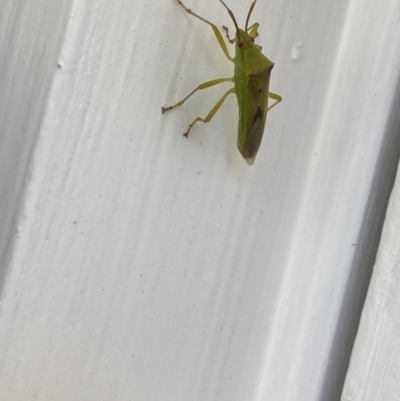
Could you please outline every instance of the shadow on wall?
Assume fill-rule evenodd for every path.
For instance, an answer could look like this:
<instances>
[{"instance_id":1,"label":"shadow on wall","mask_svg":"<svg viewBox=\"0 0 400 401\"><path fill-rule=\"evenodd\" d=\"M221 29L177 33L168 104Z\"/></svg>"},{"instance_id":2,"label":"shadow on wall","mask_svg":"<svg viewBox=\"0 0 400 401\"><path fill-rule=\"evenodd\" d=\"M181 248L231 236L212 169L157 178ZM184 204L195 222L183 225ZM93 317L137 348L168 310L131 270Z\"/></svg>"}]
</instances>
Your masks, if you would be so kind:
<instances>
[{"instance_id":1,"label":"shadow on wall","mask_svg":"<svg viewBox=\"0 0 400 401\"><path fill-rule=\"evenodd\" d=\"M378 249L387 208L391 192L395 181L400 155L400 95L400 77L399 77L392 105L379 154L376 170L372 181L371 190L367 204L359 236L357 240L357 247L351 269L351 274L345 290L337 327L335 331L334 340L320 396L320 401L336 401L340 399L349 363L350 358L370 281Z\"/></svg>"},{"instance_id":2,"label":"shadow on wall","mask_svg":"<svg viewBox=\"0 0 400 401\"><path fill-rule=\"evenodd\" d=\"M26 187L29 179L31 163L37 140L39 136L48 98L69 19L72 0L41 0L34 2L12 2L2 10L4 14L2 29L6 36L0 43L0 208L0 297L6 279L8 267L11 261L16 238L16 229L19 221Z\"/></svg>"}]
</instances>

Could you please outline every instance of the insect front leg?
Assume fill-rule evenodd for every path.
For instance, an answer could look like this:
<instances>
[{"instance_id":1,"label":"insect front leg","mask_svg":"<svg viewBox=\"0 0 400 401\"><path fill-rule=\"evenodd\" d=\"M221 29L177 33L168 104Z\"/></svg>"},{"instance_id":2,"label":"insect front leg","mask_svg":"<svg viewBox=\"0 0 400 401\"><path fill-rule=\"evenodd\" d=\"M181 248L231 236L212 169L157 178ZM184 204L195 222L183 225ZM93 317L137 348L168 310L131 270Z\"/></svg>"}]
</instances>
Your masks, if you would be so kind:
<instances>
[{"instance_id":1,"label":"insect front leg","mask_svg":"<svg viewBox=\"0 0 400 401\"><path fill-rule=\"evenodd\" d=\"M255 39L255 38L260 35L258 33L259 23L254 23L253 25L248 28L247 27L247 32L251 38Z\"/></svg>"},{"instance_id":2,"label":"insect front leg","mask_svg":"<svg viewBox=\"0 0 400 401\"><path fill-rule=\"evenodd\" d=\"M223 38L220 31L219 30L216 25L198 15L184 5L181 0L177 0L178 4L183 8L185 12L201 20L211 26L219 44L226 57L231 61L233 61L233 59L229 54L227 47Z\"/></svg>"},{"instance_id":3,"label":"insect front leg","mask_svg":"<svg viewBox=\"0 0 400 401\"><path fill-rule=\"evenodd\" d=\"M219 109L223 103L229 95L235 93L235 88L232 88L226 92L219 100L215 105L210 111L205 118L203 118L197 117L189 126L187 130L184 134L187 138L189 134L192 127L198 122L208 123L213 117Z\"/></svg>"},{"instance_id":4,"label":"insect front leg","mask_svg":"<svg viewBox=\"0 0 400 401\"><path fill-rule=\"evenodd\" d=\"M208 88L219 84L225 82L233 82L233 78L222 78L218 79L212 80L201 84L197 87L179 102L171 106L166 107L162 107L162 114L166 113L165 112L180 106L190 97L196 92L200 90Z\"/></svg>"},{"instance_id":5,"label":"insect front leg","mask_svg":"<svg viewBox=\"0 0 400 401\"><path fill-rule=\"evenodd\" d=\"M269 92L268 95L268 97L276 101L275 102L275 103L268 107L267 112L275 106L282 101L282 97L281 96L271 92Z\"/></svg>"},{"instance_id":6,"label":"insect front leg","mask_svg":"<svg viewBox=\"0 0 400 401\"><path fill-rule=\"evenodd\" d=\"M223 26L222 28L224 29L226 36L229 42L233 44L235 42L235 38L231 39L229 35L229 31L227 26Z\"/></svg>"}]
</instances>

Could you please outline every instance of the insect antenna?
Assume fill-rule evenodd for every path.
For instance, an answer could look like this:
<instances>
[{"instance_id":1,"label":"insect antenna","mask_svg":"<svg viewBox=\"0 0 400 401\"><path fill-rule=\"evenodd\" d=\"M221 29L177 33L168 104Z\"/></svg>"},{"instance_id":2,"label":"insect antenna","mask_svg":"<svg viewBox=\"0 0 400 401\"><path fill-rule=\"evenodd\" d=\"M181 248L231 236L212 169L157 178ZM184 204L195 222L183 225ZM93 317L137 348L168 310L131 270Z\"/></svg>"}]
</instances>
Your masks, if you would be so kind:
<instances>
[{"instance_id":1,"label":"insect antenna","mask_svg":"<svg viewBox=\"0 0 400 401\"><path fill-rule=\"evenodd\" d=\"M232 19L234 23L237 33L238 35L239 33L239 28L236 20L233 13L223 1L224 0L220 0L220 1L228 11L228 12Z\"/></svg>"},{"instance_id":2,"label":"insect antenna","mask_svg":"<svg viewBox=\"0 0 400 401\"><path fill-rule=\"evenodd\" d=\"M257 0L254 0L250 7L247 17L245 27L245 29L246 33L248 29L248 25L250 18L251 14L255 6Z\"/></svg>"}]
</instances>

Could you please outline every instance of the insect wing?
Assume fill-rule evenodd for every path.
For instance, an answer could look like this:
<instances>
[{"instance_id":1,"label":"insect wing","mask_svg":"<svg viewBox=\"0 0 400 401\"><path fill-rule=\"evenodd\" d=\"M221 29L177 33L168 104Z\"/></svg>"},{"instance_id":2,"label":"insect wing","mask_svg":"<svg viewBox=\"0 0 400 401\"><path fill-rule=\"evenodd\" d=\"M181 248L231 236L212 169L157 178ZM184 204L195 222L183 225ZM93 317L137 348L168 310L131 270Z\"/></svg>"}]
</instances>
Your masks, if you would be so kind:
<instances>
[{"instance_id":1,"label":"insect wing","mask_svg":"<svg viewBox=\"0 0 400 401\"><path fill-rule=\"evenodd\" d=\"M267 116L269 83L271 71L273 67L272 62L268 69L259 72L254 74L250 74L247 79L246 93L243 105L244 120L247 123L239 129L238 144L239 150L249 165L253 164L261 143L265 126Z\"/></svg>"}]
</instances>

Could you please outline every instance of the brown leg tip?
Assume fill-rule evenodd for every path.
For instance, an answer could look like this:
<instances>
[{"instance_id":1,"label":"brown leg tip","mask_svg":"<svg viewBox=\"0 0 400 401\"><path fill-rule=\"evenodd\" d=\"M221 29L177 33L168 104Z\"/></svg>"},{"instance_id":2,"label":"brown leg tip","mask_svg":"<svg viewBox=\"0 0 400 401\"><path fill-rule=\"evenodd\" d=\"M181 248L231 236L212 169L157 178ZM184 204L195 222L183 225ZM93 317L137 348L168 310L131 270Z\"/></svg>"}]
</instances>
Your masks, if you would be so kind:
<instances>
[{"instance_id":1,"label":"brown leg tip","mask_svg":"<svg viewBox=\"0 0 400 401\"><path fill-rule=\"evenodd\" d=\"M183 135L187 138L189 134L189 131L186 131Z\"/></svg>"},{"instance_id":2,"label":"brown leg tip","mask_svg":"<svg viewBox=\"0 0 400 401\"><path fill-rule=\"evenodd\" d=\"M165 110L164 106L163 108L162 106L162 114L164 114Z\"/></svg>"}]
</instances>

